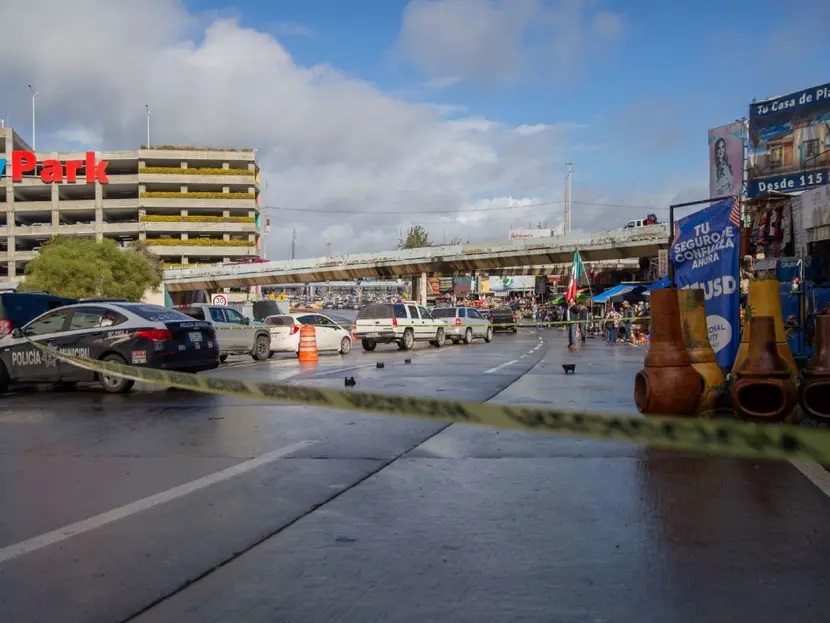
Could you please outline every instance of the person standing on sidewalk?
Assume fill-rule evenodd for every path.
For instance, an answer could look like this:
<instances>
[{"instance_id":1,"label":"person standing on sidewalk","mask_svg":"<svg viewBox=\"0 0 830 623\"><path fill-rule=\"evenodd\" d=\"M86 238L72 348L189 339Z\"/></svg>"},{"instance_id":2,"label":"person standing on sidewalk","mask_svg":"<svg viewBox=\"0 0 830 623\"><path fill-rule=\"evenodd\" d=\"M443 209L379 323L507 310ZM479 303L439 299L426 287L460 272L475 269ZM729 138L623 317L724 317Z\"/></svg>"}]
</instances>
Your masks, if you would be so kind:
<instances>
[{"instance_id":1,"label":"person standing on sidewalk","mask_svg":"<svg viewBox=\"0 0 830 623\"><path fill-rule=\"evenodd\" d=\"M582 342L583 344L586 340L586 336L588 329L588 308L583 304L579 306L579 316L580 322L579 326L581 343Z\"/></svg>"},{"instance_id":2,"label":"person standing on sidewalk","mask_svg":"<svg viewBox=\"0 0 830 623\"><path fill-rule=\"evenodd\" d=\"M634 317L634 312L629 302L626 300L623 304L623 310L622 314L623 320L623 326L625 333L625 342L631 342L632 334L632 320Z\"/></svg>"}]
</instances>

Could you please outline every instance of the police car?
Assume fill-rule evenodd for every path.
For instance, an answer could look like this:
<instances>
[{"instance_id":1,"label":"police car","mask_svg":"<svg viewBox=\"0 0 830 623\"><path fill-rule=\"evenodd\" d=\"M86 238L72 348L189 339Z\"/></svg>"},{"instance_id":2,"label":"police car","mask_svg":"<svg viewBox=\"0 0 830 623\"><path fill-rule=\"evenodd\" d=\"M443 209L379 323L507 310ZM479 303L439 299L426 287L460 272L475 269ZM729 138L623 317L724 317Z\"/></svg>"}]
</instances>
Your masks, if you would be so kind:
<instances>
[{"instance_id":1,"label":"police car","mask_svg":"<svg viewBox=\"0 0 830 623\"><path fill-rule=\"evenodd\" d=\"M135 381L85 370L59 359L53 354L39 349L33 342L65 354L93 359L174 371L198 372L217 368L219 364L219 350L215 332L210 323L196 320L178 311L155 305L119 301L87 300L76 304L60 307L41 315L0 340L0 393L7 391L11 384L57 383L68 388L79 382L99 382L108 393L122 393L131 390Z\"/></svg>"}]
</instances>

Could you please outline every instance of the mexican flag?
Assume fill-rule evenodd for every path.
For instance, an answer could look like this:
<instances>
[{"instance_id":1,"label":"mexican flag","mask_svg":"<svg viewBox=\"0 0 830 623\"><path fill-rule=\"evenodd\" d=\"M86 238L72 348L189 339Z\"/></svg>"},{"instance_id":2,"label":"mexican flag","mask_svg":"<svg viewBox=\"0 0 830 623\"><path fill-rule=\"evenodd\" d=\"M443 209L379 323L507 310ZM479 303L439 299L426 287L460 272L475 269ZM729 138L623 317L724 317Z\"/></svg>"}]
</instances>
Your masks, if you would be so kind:
<instances>
[{"instance_id":1,"label":"mexican flag","mask_svg":"<svg viewBox=\"0 0 830 623\"><path fill-rule=\"evenodd\" d=\"M573 303L577 297L577 292L579 281L585 277L585 269L578 251L575 251L571 272L571 278L565 296L565 301L569 304Z\"/></svg>"}]
</instances>

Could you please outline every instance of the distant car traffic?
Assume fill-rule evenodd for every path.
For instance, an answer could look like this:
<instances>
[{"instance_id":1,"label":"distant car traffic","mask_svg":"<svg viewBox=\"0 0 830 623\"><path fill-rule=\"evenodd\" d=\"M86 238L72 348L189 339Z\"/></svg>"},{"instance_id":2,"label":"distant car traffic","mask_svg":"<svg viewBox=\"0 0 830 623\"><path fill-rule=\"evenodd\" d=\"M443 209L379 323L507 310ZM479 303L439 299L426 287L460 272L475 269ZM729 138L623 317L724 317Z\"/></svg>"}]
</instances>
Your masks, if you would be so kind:
<instances>
[{"instance_id":1,"label":"distant car traffic","mask_svg":"<svg viewBox=\"0 0 830 623\"><path fill-rule=\"evenodd\" d=\"M214 369L219 366L219 350L215 332L210 323L199 321L177 311L154 305L124 302L84 302L55 309L39 316L0 341L0 392L7 392L9 387L18 384L56 383L66 387L82 382L99 382L107 393L122 393L130 390L135 382L128 379L89 371L60 360L55 355L38 348L36 344L62 353L92 359L174 371L196 372Z\"/></svg>"},{"instance_id":2,"label":"distant car traffic","mask_svg":"<svg viewBox=\"0 0 830 623\"><path fill-rule=\"evenodd\" d=\"M302 325L311 325L315 327L317 347L318 351L335 351L345 355L350 352L352 343L350 334L347 327L328 316L316 313L295 313L289 314L268 316L264 321L269 327L271 338L270 347L272 352L293 352L299 354L299 348L300 332Z\"/></svg>"},{"instance_id":3,"label":"distant car traffic","mask_svg":"<svg viewBox=\"0 0 830 623\"><path fill-rule=\"evenodd\" d=\"M447 336L455 345L463 340L465 344L471 344L475 338L483 339L488 343L492 341L493 329L492 323L475 308L461 306L459 307L442 307L433 309L431 313L434 318L446 324L445 332Z\"/></svg>"},{"instance_id":4,"label":"distant car traffic","mask_svg":"<svg viewBox=\"0 0 830 623\"><path fill-rule=\"evenodd\" d=\"M516 312L507 306L502 308L495 308L488 311L488 318L492 324L494 331L508 331L517 332L518 320Z\"/></svg>"},{"instance_id":5,"label":"distant car traffic","mask_svg":"<svg viewBox=\"0 0 830 623\"><path fill-rule=\"evenodd\" d=\"M426 341L436 347L444 346L446 338L445 328L442 322L436 321L425 307L412 303L397 303L395 304L372 304L361 308L358 312L355 328L356 338L361 340L364 351L374 351L378 343L396 343L401 350L411 350L416 341Z\"/></svg>"}]
</instances>

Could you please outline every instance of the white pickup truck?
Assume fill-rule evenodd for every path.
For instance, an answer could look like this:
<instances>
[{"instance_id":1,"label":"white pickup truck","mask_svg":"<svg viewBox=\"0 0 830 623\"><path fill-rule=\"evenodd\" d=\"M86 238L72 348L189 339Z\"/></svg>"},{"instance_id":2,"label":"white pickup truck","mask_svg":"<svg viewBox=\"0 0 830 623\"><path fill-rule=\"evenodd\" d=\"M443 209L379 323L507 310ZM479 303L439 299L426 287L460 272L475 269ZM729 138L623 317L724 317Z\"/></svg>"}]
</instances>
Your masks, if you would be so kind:
<instances>
[{"instance_id":1,"label":"white pickup truck","mask_svg":"<svg viewBox=\"0 0 830 623\"><path fill-rule=\"evenodd\" d=\"M209 321L215 328L220 351L220 361L224 362L230 354L248 354L258 361L268 359L272 354L270 346L271 340L268 326L255 323L238 311L230 307L200 303L188 305L175 308L195 319Z\"/></svg>"}]
</instances>

